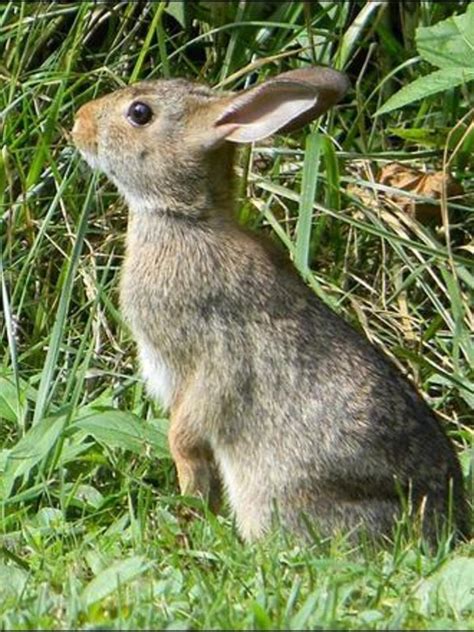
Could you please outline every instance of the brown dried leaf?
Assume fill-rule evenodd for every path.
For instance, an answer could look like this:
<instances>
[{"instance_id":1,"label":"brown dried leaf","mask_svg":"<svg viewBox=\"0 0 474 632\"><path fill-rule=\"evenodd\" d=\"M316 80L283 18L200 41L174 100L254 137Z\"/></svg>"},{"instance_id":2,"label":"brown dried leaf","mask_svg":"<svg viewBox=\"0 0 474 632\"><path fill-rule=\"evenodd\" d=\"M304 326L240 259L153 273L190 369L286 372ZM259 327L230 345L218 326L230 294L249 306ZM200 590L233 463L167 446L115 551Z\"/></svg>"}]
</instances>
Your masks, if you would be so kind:
<instances>
[{"instance_id":1,"label":"brown dried leaf","mask_svg":"<svg viewBox=\"0 0 474 632\"><path fill-rule=\"evenodd\" d=\"M461 184L455 180L452 176L441 171L429 173L425 173L418 169L395 162L386 165L380 169L377 178L378 183L421 196L441 200L443 192L445 186L447 198L463 195L464 190ZM422 223L432 221L442 224L441 207L441 202L426 202L413 199L400 193L386 193L385 196L411 217Z\"/></svg>"}]
</instances>

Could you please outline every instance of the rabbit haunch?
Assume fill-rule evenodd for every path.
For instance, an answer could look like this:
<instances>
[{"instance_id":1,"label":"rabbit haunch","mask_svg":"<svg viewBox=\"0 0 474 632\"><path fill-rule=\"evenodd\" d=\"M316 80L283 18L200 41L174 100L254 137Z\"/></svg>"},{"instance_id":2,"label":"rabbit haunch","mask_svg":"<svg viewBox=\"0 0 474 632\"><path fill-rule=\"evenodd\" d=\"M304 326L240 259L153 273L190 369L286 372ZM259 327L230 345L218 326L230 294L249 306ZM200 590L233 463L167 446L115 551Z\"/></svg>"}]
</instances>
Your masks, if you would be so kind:
<instances>
[{"instance_id":1,"label":"rabbit haunch","mask_svg":"<svg viewBox=\"0 0 474 632\"><path fill-rule=\"evenodd\" d=\"M250 541L269 530L275 505L283 524L301 533L308 517L323 534L363 527L375 535L389 535L401 510L401 496L409 499L414 513L420 513L425 534L432 539L449 519L451 505L459 531L468 534L469 526L460 468L453 448L428 406L387 358L312 293L288 261L265 241L239 227L232 214L233 157L235 143L256 141L274 132L296 129L334 105L348 89L347 78L329 69L308 68L283 74L237 94L221 94L182 80L144 82L84 105L78 113L73 131L74 141L89 163L102 169L125 196L130 212L120 294L122 310L137 341L141 366L149 391L170 409L169 441L182 493L206 496L213 507L218 507L222 480L242 537ZM132 114L148 108L153 114L143 126Z\"/></svg>"}]
</instances>

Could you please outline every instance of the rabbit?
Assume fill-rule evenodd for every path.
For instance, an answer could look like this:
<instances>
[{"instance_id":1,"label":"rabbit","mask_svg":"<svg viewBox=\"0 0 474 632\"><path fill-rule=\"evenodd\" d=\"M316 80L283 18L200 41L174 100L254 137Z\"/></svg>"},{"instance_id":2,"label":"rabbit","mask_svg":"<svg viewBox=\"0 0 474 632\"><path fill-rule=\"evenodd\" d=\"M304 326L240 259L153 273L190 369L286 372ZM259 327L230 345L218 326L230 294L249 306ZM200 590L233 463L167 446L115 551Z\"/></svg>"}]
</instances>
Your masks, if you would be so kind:
<instances>
[{"instance_id":1,"label":"rabbit","mask_svg":"<svg viewBox=\"0 0 474 632\"><path fill-rule=\"evenodd\" d=\"M235 150L239 144L257 142L275 133L297 129L322 114L341 99L350 86L346 75L328 68L312 67L285 72L238 93L220 92L184 79L143 81L84 104L77 112L72 133L73 141L89 165L104 172L126 199L129 210L126 249L120 284L120 306L136 342L142 371L148 390L170 413L169 443L182 494L202 496L217 512L224 492L242 538L249 543L270 532L277 511L279 524L300 535L313 529L326 538L338 532L390 537L407 501L421 521L424 535L433 542L442 527L453 519L459 533L467 535L469 528L461 470L453 447L422 397L384 354L320 300L304 282L288 259L272 243L240 226L234 217L233 191Z\"/></svg>"}]
</instances>

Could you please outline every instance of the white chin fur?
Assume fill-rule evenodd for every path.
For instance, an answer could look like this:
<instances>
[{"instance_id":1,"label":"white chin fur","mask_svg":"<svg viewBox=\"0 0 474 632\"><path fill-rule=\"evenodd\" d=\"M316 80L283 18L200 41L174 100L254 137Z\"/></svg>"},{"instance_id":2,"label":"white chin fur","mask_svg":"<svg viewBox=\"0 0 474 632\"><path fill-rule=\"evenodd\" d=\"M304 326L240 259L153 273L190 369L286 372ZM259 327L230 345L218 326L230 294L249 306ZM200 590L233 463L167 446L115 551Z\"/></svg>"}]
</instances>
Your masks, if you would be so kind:
<instances>
[{"instance_id":1,"label":"white chin fur","mask_svg":"<svg viewBox=\"0 0 474 632\"><path fill-rule=\"evenodd\" d=\"M89 166L94 170L99 170L106 174L114 184L125 199L130 210L136 213L151 211L155 210L157 206L157 196L155 195L148 197L142 194L135 194L114 175L107 167L97 154L81 148L80 153Z\"/></svg>"},{"instance_id":2,"label":"white chin fur","mask_svg":"<svg viewBox=\"0 0 474 632\"><path fill-rule=\"evenodd\" d=\"M81 155L90 167L95 170L101 170L102 168L100 161L97 155L97 154L90 152L86 150L80 149L80 153Z\"/></svg>"}]
</instances>

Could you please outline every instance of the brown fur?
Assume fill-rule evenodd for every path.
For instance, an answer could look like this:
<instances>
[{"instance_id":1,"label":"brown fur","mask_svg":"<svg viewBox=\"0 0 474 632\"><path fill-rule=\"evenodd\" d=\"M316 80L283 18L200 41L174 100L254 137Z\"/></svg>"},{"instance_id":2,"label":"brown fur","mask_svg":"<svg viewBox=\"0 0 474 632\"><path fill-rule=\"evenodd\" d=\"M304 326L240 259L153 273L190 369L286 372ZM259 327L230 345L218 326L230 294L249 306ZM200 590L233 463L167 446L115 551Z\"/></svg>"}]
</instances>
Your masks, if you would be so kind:
<instances>
[{"instance_id":1,"label":"brown fur","mask_svg":"<svg viewBox=\"0 0 474 632\"><path fill-rule=\"evenodd\" d=\"M449 490L452 485L454 516L460 531L469 531L460 470L454 450L431 411L404 377L369 342L317 299L291 267L274 255L265 243L240 228L232 217L233 144L224 139L233 127L233 107L241 107L239 117L247 117L247 100L252 110L257 88L243 96L221 95L181 79L137 84L87 104L78 113L72 136L90 163L104 170L124 195L130 208L126 258L121 281L121 306L141 350L149 381L168 398L171 422L170 445L182 492L207 496L217 507L221 477L243 538L250 540L264 534L270 527L273 506L277 505L282 523L298 531L303 530L302 512L325 534L362 526L375 535L389 534L400 509L400 493L410 495L415 509L425 502L424 531L431 538L447 515ZM273 81L270 94L294 89L320 94L318 105L293 119L301 124L339 100L348 85L339 73L315 70L298 75L283 75ZM146 101L154 110L154 119L149 126L133 127L125 115L133 100Z\"/></svg>"}]
</instances>

